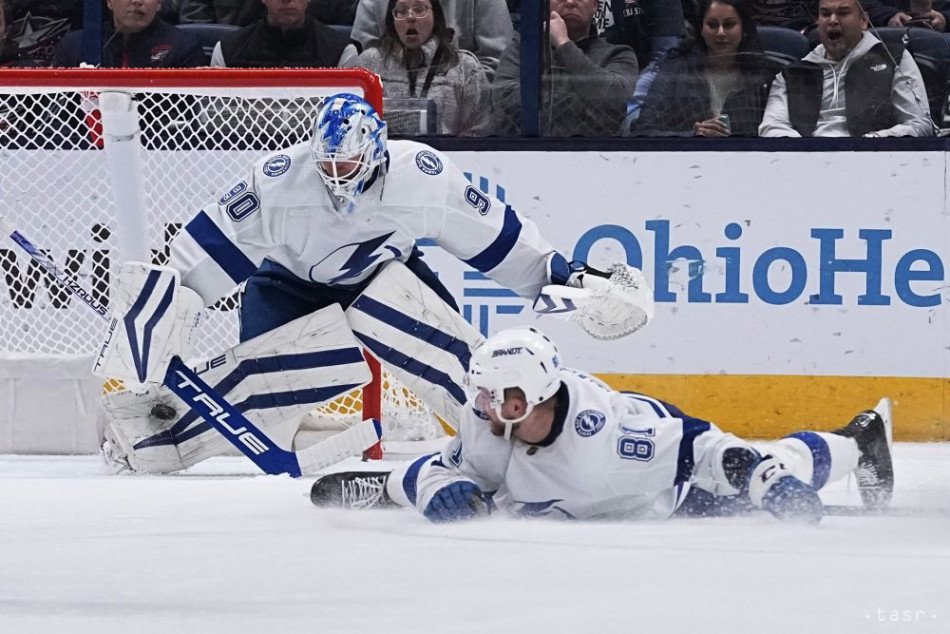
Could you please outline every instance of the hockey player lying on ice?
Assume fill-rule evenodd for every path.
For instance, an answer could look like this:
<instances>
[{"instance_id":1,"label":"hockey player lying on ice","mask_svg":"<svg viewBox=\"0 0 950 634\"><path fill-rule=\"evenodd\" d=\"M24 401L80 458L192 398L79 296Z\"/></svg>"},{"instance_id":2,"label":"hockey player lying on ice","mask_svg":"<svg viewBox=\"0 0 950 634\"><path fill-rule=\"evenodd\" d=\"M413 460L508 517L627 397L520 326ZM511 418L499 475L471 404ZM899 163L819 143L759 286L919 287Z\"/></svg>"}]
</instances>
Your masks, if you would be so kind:
<instances>
[{"instance_id":1,"label":"hockey player lying on ice","mask_svg":"<svg viewBox=\"0 0 950 634\"><path fill-rule=\"evenodd\" d=\"M291 444L297 419L315 404L332 399L366 383L370 375L359 348L364 345L449 423L454 423L465 399L461 384L471 346L482 338L463 323L454 331L456 302L423 260L415 241L426 238L525 298L535 299L538 312L574 311L574 319L593 336L614 339L646 325L652 314L652 294L637 269L616 263L606 275L567 260L544 239L536 225L499 200L476 189L445 155L414 141L387 141L386 125L366 101L352 94L330 96L316 116L313 138L261 160L246 177L194 215L172 243L168 268L132 262L124 265L112 295L115 320L93 371L102 376L121 379L136 390L105 396L102 453L115 465L145 472L173 472L230 449L227 442L159 385L173 354L188 359L188 344L197 314L246 280L240 310L240 347L203 364L202 378L283 446Z\"/></svg>"},{"instance_id":2,"label":"hockey player lying on ice","mask_svg":"<svg viewBox=\"0 0 950 634\"><path fill-rule=\"evenodd\" d=\"M817 489L854 471L865 507L876 510L888 506L894 481L890 452L890 403L884 398L875 409L858 414L848 425L832 433L801 432L773 443L750 443L649 396L615 391L595 377L560 366L557 348L551 340L531 327L506 330L492 336L474 352L466 379L469 396L458 433L441 452L405 464L392 472L347 472L324 476L314 483L310 497L315 504L356 508L395 504L414 507L433 521L460 520L480 515L497 506L519 516L541 515L568 518L666 518L673 514L706 515L743 507L764 509L782 520L817 522L824 513Z\"/></svg>"}]
</instances>

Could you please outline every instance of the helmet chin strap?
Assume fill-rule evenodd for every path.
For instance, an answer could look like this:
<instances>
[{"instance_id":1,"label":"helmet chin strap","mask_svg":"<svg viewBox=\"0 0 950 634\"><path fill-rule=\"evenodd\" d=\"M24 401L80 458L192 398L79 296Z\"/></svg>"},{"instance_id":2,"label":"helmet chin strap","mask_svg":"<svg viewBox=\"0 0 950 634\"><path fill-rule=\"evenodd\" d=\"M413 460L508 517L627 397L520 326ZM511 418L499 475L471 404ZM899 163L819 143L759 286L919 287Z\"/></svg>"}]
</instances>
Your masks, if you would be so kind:
<instances>
[{"instance_id":1,"label":"helmet chin strap","mask_svg":"<svg viewBox=\"0 0 950 634\"><path fill-rule=\"evenodd\" d=\"M533 409L533 404L527 404L525 412L521 416L512 419L508 419L503 416L501 412L501 404L497 405L493 403L493 410L500 422L504 423L505 427L504 436L505 440L510 440L512 431L514 426L524 421L529 416Z\"/></svg>"}]
</instances>

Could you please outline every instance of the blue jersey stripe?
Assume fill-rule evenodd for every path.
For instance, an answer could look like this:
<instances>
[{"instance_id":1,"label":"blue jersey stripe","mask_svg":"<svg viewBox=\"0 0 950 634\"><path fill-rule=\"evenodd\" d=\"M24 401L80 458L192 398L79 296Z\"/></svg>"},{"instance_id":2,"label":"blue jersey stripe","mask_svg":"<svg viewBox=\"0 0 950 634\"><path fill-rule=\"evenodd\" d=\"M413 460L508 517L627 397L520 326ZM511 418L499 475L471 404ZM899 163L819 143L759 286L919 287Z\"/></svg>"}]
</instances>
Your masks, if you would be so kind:
<instances>
[{"instance_id":1,"label":"blue jersey stripe","mask_svg":"<svg viewBox=\"0 0 950 634\"><path fill-rule=\"evenodd\" d=\"M630 398L649 405L659 418L680 418L682 422L682 436L678 450L677 469L674 479L674 486L678 487L690 481L695 465L694 446L695 438L711 429L711 424L706 421L686 415L678 407L655 398L641 394L629 392L623 392ZM682 503L681 499L677 504Z\"/></svg>"},{"instance_id":2,"label":"blue jersey stripe","mask_svg":"<svg viewBox=\"0 0 950 634\"><path fill-rule=\"evenodd\" d=\"M565 257L562 254L555 252L552 256L549 262L550 280L552 284L565 285L569 280L571 272L571 268Z\"/></svg>"},{"instance_id":3,"label":"blue jersey stripe","mask_svg":"<svg viewBox=\"0 0 950 634\"><path fill-rule=\"evenodd\" d=\"M500 264L512 250L519 239L522 228L522 224L516 213L510 206L506 206L503 225L500 233L490 245L480 253L470 259L464 260L466 264L484 273L490 271Z\"/></svg>"},{"instance_id":4,"label":"blue jersey stripe","mask_svg":"<svg viewBox=\"0 0 950 634\"><path fill-rule=\"evenodd\" d=\"M405 314L378 301L361 295L351 306L415 338L430 344L435 347L448 351L456 357L464 370L468 370L471 355L471 351L466 343L453 336Z\"/></svg>"},{"instance_id":5,"label":"blue jersey stripe","mask_svg":"<svg viewBox=\"0 0 950 634\"><path fill-rule=\"evenodd\" d=\"M827 482L830 475L831 467L831 457L830 450L826 441L817 434L812 432L797 432L786 437L799 440L805 444L811 452L813 464L813 473L811 482L811 486L817 490L823 487Z\"/></svg>"},{"instance_id":6,"label":"blue jersey stripe","mask_svg":"<svg viewBox=\"0 0 950 634\"><path fill-rule=\"evenodd\" d=\"M674 481L674 486L690 481L695 464L694 443L696 438L703 433L710 430L711 426L708 422L689 417L684 417L682 425L682 435L678 452L677 469Z\"/></svg>"},{"instance_id":7,"label":"blue jersey stripe","mask_svg":"<svg viewBox=\"0 0 950 634\"><path fill-rule=\"evenodd\" d=\"M671 406L664 402L654 398L642 394L630 392L623 392L628 397L646 404L650 406L656 415L660 418L681 417L686 418L677 409L675 413L671 412Z\"/></svg>"},{"instance_id":8,"label":"blue jersey stripe","mask_svg":"<svg viewBox=\"0 0 950 634\"><path fill-rule=\"evenodd\" d=\"M204 251L208 253L212 258L236 284L245 280L253 274L257 267L221 230L204 211L200 211L186 226L186 230Z\"/></svg>"},{"instance_id":9,"label":"blue jersey stripe","mask_svg":"<svg viewBox=\"0 0 950 634\"><path fill-rule=\"evenodd\" d=\"M460 404L465 403L467 399L464 391L459 385L455 383L449 375L439 370L408 356L397 350L361 333L355 333L362 343L378 358L402 370L442 388Z\"/></svg>"},{"instance_id":10,"label":"blue jersey stripe","mask_svg":"<svg viewBox=\"0 0 950 634\"><path fill-rule=\"evenodd\" d=\"M633 399L649 404L656 414L660 417L673 417L685 419L692 418L676 406L664 401L639 393L624 391L622 393Z\"/></svg>"},{"instance_id":11,"label":"blue jersey stripe","mask_svg":"<svg viewBox=\"0 0 950 634\"><path fill-rule=\"evenodd\" d=\"M437 454L433 453L421 457L411 464L404 475L402 485L408 499L413 506L416 506L417 496L417 479L423 465L430 459Z\"/></svg>"}]
</instances>

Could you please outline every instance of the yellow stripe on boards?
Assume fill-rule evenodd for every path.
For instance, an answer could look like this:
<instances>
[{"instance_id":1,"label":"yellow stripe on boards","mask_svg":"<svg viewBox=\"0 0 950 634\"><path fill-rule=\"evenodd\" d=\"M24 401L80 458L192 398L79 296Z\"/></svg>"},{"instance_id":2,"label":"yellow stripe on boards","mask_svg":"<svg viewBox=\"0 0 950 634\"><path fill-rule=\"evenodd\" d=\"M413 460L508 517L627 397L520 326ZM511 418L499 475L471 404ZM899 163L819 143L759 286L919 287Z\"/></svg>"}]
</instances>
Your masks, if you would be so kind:
<instances>
[{"instance_id":1,"label":"yellow stripe on boards","mask_svg":"<svg viewBox=\"0 0 950 634\"><path fill-rule=\"evenodd\" d=\"M894 439L898 441L950 441L950 379L932 378L755 375L654 375L602 374L598 376L616 389L644 393L677 406L689 415L715 423L721 428L746 438L776 438L804 429L827 431L844 426L859 411L872 408L882 396L892 397L894 404Z\"/></svg>"}]
</instances>

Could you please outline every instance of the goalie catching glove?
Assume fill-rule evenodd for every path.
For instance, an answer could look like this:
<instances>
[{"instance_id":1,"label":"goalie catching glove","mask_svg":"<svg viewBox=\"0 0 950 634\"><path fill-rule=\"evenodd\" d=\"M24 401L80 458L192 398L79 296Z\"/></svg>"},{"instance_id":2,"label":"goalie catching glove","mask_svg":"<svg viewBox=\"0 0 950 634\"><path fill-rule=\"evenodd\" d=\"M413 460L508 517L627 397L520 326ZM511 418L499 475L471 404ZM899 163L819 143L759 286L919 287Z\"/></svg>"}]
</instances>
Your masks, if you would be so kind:
<instances>
[{"instance_id":1,"label":"goalie catching glove","mask_svg":"<svg viewBox=\"0 0 950 634\"><path fill-rule=\"evenodd\" d=\"M543 287L534 302L533 309L538 313L560 315L578 323L591 337L603 340L617 339L637 331L648 324L654 313L653 293L640 270L623 263L615 263L605 272L597 270L582 263L571 262L569 275L564 284L551 284ZM551 279L556 280L559 276L552 271ZM551 269L555 264L553 257L549 263Z\"/></svg>"},{"instance_id":2,"label":"goalie catching glove","mask_svg":"<svg viewBox=\"0 0 950 634\"><path fill-rule=\"evenodd\" d=\"M106 338L94 363L93 373L106 379L121 379L130 390L141 391L149 384L160 384L164 379L169 363L174 356L186 356L190 353L192 336L203 307L203 302L196 292L180 285L179 273L173 269L136 262L127 262L121 266L112 299L113 315Z\"/></svg>"}]
</instances>

